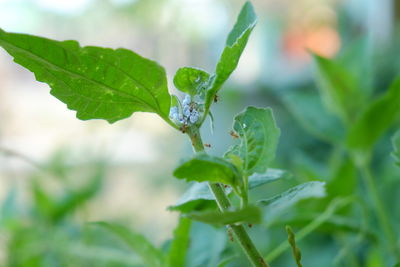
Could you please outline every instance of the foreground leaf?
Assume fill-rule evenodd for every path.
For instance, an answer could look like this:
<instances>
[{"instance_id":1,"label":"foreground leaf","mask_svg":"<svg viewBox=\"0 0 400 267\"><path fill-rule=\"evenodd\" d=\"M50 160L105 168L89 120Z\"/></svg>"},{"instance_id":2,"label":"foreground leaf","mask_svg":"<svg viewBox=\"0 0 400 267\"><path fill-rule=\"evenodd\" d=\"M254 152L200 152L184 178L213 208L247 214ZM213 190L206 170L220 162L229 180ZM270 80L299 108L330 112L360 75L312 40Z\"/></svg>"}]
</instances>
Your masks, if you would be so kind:
<instances>
[{"instance_id":1,"label":"foreground leaf","mask_svg":"<svg viewBox=\"0 0 400 267\"><path fill-rule=\"evenodd\" d=\"M121 225L114 224L103 222L97 222L91 224L99 226L107 230L118 238L131 248L134 252L140 256L146 266L153 267L165 267L164 261L165 262L164 254L158 249L151 244L144 236L129 229Z\"/></svg>"},{"instance_id":2,"label":"foreground leaf","mask_svg":"<svg viewBox=\"0 0 400 267\"><path fill-rule=\"evenodd\" d=\"M392 157L394 158L397 165L400 166L400 130L398 130L394 136L393 135L392 142L394 150L392 153Z\"/></svg>"},{"instance_id":3,"label":"foreground leaf","mask_svg":"<svg viewBox=\"0 0 400 267\"><path fill-rule=\"evenodd\" d=\"M188 181L204 182L204 181L221 183L233 186L239 185L240 181L238 171L234 165L222 158L217 157L205 154L198 154L193 158L187 161L177 168L174 172L174 176L180 179L185 179Z\"/></svg>"},{"instance_id":4,"label":"foreground leaf","mask_svg":"<svg viewBox=\"0 0 400 267\"><path fill-rule=\"evenodd\" d=\"M170 267L185 267L186 254L189 247L190 235L191 224L191 220L187 218L181 217L179 221L178 227L174 231L173 237L170 249L168 255L168 263Z\"/></svg>"},{"instance_id":5,"label":"foreground leaf","mask_svg":"<svg viewBox=\"0 0 400 267\"><path fill-rule=\"evenodd\" d=\"M325 197L325 182L315 181L311 182L307 182L294 187L280 194L269 199L264 200L260 200L256 203L260 206L264 206L266 210L265 214L268 216L277 214L278 213L286 208L295 204L301 200L313 197Z\"/></svg>"},{"instance_id":6,"label":"foreground leaf","mask_svg":"<svg viewBox=\"0 0 400 267\"><path fill-rule=\"evenodd\" d=\"M253 206L247 206L242 209L235 211L228 211L224 212L218 211L211 211L193 212L185 215L194 220L195 220L210 224L223 225L246 222L247 223L259 223L261 220L261 211L259 207Z\"/></svg>"},{"instance_id":7,"label":"foreground leaf","mask_svg":"<svg viewBox=\"0 0 400 267\"><path fill-rule=\"evenodd\" d=\"M255 173L249 177L249 189L252 189L268 183L276 181L282 179L287 179L291 177L292 176L289 172L284 170L276 169L269 168L266 172L262 174L258 173Z\"/></svg>"},{"instance_id":8,"label":"foreground leaf","mask_svg":"<svg viewBox=\"0 0 400 267\"><path fill-rule=\"evenodd\" d=\"M80 47L77 41L57 41L25 34L8 33L0 29L0 44L8 53L14 57L14 61L33 72L37 80L48 84L52 88L50 93L66 104L68 108L77 111L77 117L82 120L95 119L104 119L111 123L128 117L133 113L138 111L158 113L165 121L170 122L168 117L170 104L170 96L168 92L165 70L155 62L145 58L129 50L120 48L115 50L108 48L95 47L91 46L85 47Z\"/></svg>"},{"instance_id":9,"label":"foreground leaf","mask_svg":"<svg viewBox=\"0 0 400 267\"><path fill-rule=\"evenodd\" d=\"M265 172L270 162L274 159L280 133L280 131L275 122L271 108L265 108L248 107L246 110L236 116L234 122L233 129L240 135L240 144L231 147L226 154L226 157L231 157L228 155L233 154L239 156L243 162L243 169L246 175L250 175L256 172L261 173Z\"/></svg>"},{"instance_id":10,"label":"foreground leaf","mask_svg":"<svg viewBox=\"0 0 400 267\"><path fill-rule=\"evenodd\" d=\"M360 154L366 154L374 145L381 136L396 122L400 120L400 78L393 82L388 91L382 96L370 104L351 128L348 137L348 146Z\"/></svg>"},{"instance_id":11,"label":"foreground leaf","mask_svg":"<svg viewBox=\"0 0 400 267\"><path fill-rule=\"evenodd\" d=\"M257 20L252 4L250 2L246 2L241 11L234 27L229 34L226 43L226 47L225 47L218 63L216 67L215 74L212 81L212 84L207 93L206 102L206 109L208 110L216 94L235 69L236 69L241 55L247 43L249 36L256 24Z\"/></svg>"}]
</instances>

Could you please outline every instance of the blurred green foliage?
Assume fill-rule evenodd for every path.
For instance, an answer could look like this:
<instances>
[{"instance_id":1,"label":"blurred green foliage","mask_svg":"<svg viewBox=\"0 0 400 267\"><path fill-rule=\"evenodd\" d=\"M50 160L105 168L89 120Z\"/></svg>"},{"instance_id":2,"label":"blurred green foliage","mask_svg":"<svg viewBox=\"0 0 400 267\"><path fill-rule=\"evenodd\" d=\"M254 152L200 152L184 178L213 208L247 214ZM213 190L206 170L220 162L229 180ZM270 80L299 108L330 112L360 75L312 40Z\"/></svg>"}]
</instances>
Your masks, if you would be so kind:
<instances>
[{"instance_id":1,"label":"blurred green foliage","mask_svg":"<svg viewBox=\"0 0 400 267\"><path fill-rule=\"evenodd\" d=\"M343 49L334 61L316 56L316 79L308 79L297 86L271 89L269 82L261 80L255 85L256 90L250 93L235 90L222 92L222 109L237 111L250 102L272 106L282 133L276 167L285 167L295 174L291 179L282 179L273 184L265 184L255 190L254 199L269 197L283 192L294 185L317 179L324 180L327 184L326 198L317 200L303 200L295 205L283 209L279 216L275 216L263 224L250 227L251 234L272 266L293 266L290 245L286 240L285 225L291 225L296 231L296 245L302 252L302 265L307 266L394 266L399 260L391 250L388 237L383 231L372 199L362 173L362 168L368 165L395 238L395 245L399 250L400 211L395 204L400 202L400 168L394 164L399 162L399 134L394 132L399 129L400 91L397 81L388 89L398 74L399 58L395 45L370 51L366 48L370 41L365 37L344 44ZM32 175L29 189L31 201L21 206L19 202L19 187L10 189L1 206L0 231L6 242L6 266L187 266L191 267L210 266L248 266L235 244L228 239L224 229L182 219L174 232L173 239L158 247L142 235L122 223L82 223L75 217L101 191L107 167L104 161L84 167L89 170L84 183L77 186L68 179L71 169L62 162L52 162ZM154 10L155 1L139 1L145 10ZM218 106L215 110L217 120L221 121L225 115L218 112ZM48 187L49 178L56 183L57 190ZM221 139L218 132L212 141L217 142ZM394 36L393 44L398 44ZM226 130L225 138L230 138ZM130 12L126 9L120 12Z\"/></svg>"}]
</instances>

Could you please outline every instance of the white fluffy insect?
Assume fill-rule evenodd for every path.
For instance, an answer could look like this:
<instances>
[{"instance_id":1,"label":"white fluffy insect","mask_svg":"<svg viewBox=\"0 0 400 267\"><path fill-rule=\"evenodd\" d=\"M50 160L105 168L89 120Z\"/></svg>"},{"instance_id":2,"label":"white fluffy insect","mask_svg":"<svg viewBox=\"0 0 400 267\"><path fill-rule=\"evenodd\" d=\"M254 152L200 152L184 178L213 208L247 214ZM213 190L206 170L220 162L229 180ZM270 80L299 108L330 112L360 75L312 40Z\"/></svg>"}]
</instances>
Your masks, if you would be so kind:
<instances>
[{"instance_id":1,"label":"white fluffy insect","mask_svg":"<svg viewBox=\"0 0 400 267\"><path fill-rule=\"evenodd\" d=\"M198 110L195 108L199 105L198 104L192 101L190 96L191 95L185 94L184 98L182 101L182 108L181 110L176 106L171 107L169 115L170 119L179 125L190 125L194 124L199 120L200 114Z\"/></svg>"}]
</instances>

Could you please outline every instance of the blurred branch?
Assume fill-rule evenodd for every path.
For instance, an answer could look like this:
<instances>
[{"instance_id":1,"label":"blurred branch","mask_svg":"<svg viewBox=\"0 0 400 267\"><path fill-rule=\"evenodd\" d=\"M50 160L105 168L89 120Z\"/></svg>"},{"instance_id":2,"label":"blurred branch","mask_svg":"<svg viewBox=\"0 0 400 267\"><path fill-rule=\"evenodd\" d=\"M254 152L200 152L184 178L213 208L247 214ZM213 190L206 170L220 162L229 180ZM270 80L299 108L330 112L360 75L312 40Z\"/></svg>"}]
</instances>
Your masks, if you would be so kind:
<instances>
[{"instance_id":1,"label":"blurred branch","mask_svg":"<svg viewBox=\"0 0 400 267\"><path fill-rule=\"evenodd\" d=\"M16 157L40 170L42 169L42 168L39 163L25 155L21 153L4 147L0 146L0 155L2 154L7 157Z\"/></svg>"}]
</instances>

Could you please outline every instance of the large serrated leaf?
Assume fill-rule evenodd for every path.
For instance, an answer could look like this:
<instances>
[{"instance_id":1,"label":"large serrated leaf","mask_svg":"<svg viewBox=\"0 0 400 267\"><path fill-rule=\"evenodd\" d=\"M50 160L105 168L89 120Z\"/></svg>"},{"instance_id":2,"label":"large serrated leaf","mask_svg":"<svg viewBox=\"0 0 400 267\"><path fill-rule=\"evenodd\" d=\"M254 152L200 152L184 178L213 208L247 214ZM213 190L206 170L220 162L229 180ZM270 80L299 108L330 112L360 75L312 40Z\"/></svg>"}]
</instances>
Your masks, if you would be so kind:
<instances>
[{"instance_id":1,"label":"large serrated leaf","mask_svg":"<svg viewBox=\"0 0 400 267\"><path fill-rule=\"evenodd\" d=\"M193 212L185 215L194 220L200 221L205 223L219 225L223 225L246 222L247 223L259 223L261 220L261 211L259 207L253 206L247 206L239 210L233 211L227 211L223 212L215 210L216 211L207 211Z\"/></svg>"},{"instance_id":2,"label":"large serrated leaf","mask_svg":"<svg viewBox=\"0 0 400 267\"><path fill-rule=\"evenodd\" d=\"M190 235L191 224L191 220L187 218L182 217L179 219L179 223L177 227L174 231L173 238L170 249L168 255L168 263L170 267L185 267L186 254L189 247Z\"/></svg>"},{"instance_id":3,"label":"large serrated leaf","mask_svg":"<svg viewBox=\"0 0 400 267\"><path fill-rule=\"evenodd\" d=\"M268 199L264 200L260 200L256 203L260 206L264 206L266 210L265 214L268 216L276 215L279 212L303 199L315 197L325 197L325 182L315 181L311 182L307 182L294 187L278 195Z\"/></svg>"},{"instance_id":4,"label":"large serrated leaf","mask_svg":"<svg viewBox=\"0 0 400 267\"><path fill-rule=\"evenodd\" d=\"M75 41L57 41L30 35L22 34L8 33L0 29L0 44L8 53L14 57L14 61L33 72L37 80L48 84L52 88L50 93L66 104L68 108L77 111L77 117L82 120L95 119L104 119L111 123L128 117L133 113L139 111L156 113L169 123L170 96L168 92L165 70L155 62L145 58L129 50L120 48L116 50L92 46L82 47Z\"/></svg>"},{"instance_id":5,"label":"large serrated leaf","mask_svg":"<svg viewBox=\"0 0 400 267\"><path fill-rule=\"evenodd\" d=\"M141 234L135 232L121 225L108 223L104 222L96 222L90 224L95 225L103 228L107 230L113 234L125 243L135 253L141 258L145 266L154 267L164 267L166 259L164 254L152 244Z\"/></svg>"},{"instance_id":6,"label":"large serrated leaf","mask_svg":"<svg viewBox=\"0 0 400 267\"><path fill-rule=\"evenodd\" d=\"M397 78L392 84L386 93L371 103L352 126L349 131L347 143L349 147L358 153L362 157L368 153L368 152L382 135L396 122L400 120L400 78Z\"/></svg>"},{"instance_id":7,"label":"large serrated leaf","mask_svg":"<svg viewBox=\"0 0 400 267\"><path fill-rule=\"evenodd\" d=\"M185 162L177 168L176 168L174 172L174 176L180 179L185 179L188 181L204 182L204 181L221 183L233 186L236 186L240 184L239 174L235 166L229 162L222 158L217 157L205 154L198 154L191 159Z\"/></svg>"},{"instance_id":8,"label":"large serrated leaf","mask_svg":"<svg viewBox=\"0 0 400 267\"><path fill-rule=\"evenodd\" d=\"M208 110L213 100L215 95L236 68L238 64L241 55L247 43L249 37L251 33L257 22L257 18L252 5L250 2L246 2L242 8L235 25L229 34L226 42L226 46L224 49L216 68L212 83L207 93L206 102L206 109Z\"/></svg>"},{"instance_id":9,"label":"large serrated leaf","mask_svg":"<svg viewBox=\"0 0 400 267\"><path fill-rule=\"evenodd\" d=\"M262 108L248 107L246 110L236 116L234 122L233 129L240 135L240 144L231 147L225 156L229 157L230 153L239 156L243 162L243 169L246 175L250 175L256 172L259 173L264 173L267 169L270 162L274 159L280 133L280 131L275 122L271 108Z\"/></svg>"}]
</instances>

